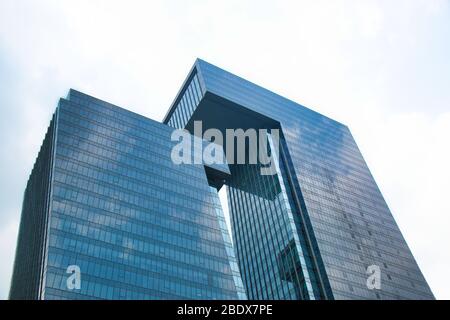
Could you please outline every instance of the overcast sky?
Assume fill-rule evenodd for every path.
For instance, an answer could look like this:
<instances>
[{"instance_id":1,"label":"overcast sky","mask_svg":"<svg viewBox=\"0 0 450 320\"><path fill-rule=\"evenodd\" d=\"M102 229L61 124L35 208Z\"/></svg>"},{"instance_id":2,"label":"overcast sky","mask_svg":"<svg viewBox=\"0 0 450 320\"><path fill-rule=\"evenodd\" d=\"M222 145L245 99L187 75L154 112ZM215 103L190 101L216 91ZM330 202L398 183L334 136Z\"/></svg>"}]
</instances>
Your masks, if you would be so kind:
<instances>
[{"instance_id":1,"label":"overcast sky","mask_svg":"<svg viewBox=\"0 0 450 320\"><path fill-rule=\"evenodd\" d=\"M450 31L450 2L445 0L401 1L242 1L186 1L0 0L0 135L2 143L0 162L0 298L7 298L12 268L23 193L27 179L59 97L64 96L71 87L157 120L162 119L197 56L348 125L351 130L403 233L437 299L450 298L450 217Z\"/></svg>"}]
</instances>

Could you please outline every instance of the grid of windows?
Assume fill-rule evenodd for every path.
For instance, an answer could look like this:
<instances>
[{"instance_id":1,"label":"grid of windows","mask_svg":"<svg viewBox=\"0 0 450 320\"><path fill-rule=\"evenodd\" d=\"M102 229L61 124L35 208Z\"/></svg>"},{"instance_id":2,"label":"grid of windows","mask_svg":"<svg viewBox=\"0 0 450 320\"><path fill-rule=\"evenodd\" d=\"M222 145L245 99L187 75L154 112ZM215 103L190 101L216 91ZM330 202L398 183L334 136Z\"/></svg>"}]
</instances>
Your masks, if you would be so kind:
<instances>
[{"instance_id":1,"label":"grid of windows","mask_svg":"<svg viewBox=\"0 0 450 320\"><path fill-rule=\"evenodd\" d=\"M203 96L203 92L198 78L198 76L195 72L191 77L183 92L179 96L178 101L173 109L174 111L167 123L170 126L180 129L184 128L189 121Z\"/></svg>"},{"instance_id":2,"label":"grid of windows","mask_svg":"<svg viewBox=\"0 0 450 320\"><path fill-rule=\"evenodd\" d=\"M40 299L41 295L43 268L43 262L45 258L44 249L46 245L46 237L50 190L50 184L52 173L52 162L54 150L55 124L55 115L53 117L34 165L27 184L23 199L21 220L13 272L9 297L11 299Z\"/></svg>"},{"instance_id":3,"label":"grid of windows","mask_svg":"<svg viewBox=\"0 0 450 320\"><path fill-rule=\"evenodd\" d=\"M308 291L306 283L310 286L309 276L304 276L297 250L293 249L298 243L293 236L292 224L286 211L290 210L284 198L285 193L281 190L277 175L273 176L259 176L259 167L254 165L240 166L232 166L232 180L228 189L230 208L233 213L232 218L233 237L236 241L236 250L241 267L242 277L248 290L248 296L252 299L289 299L314 298L314 294Z\"/></svg>"},{"instance_id":4,"label":"grid of windows","mask_svg":"<svg viewBox=\"0 0 450 320\"><path fill-rule=\"evenodd\" d=\"M228 183L228 192L231 211L233 236L236 243L236 250L239 258L243 279L246 284L248 296L253 299L323 299L325 295L318 279L318 269L314 265L311 253L312 249L304 237L303 226L296 209L290 187L286 182L287 176L283 159L279 159L276 163L277 171L275 175L264 176L260 174L260 165L231 165L232 180Z\"/></svg>"},{"instance_id":5,"label":"grid of windows","mask_svg":"<svg viewBox=\"0 0 450 320\"><path fill-rule=\"evenodd\" d=\"M170 158L173 143L170 138L173 128L151 120L76 91L71 90L67 99L61 99L56 112L56 129L51 181L50 206L44 215L48 217L47 245L39 244L45 251L42 276L35 275L43 284L39 298L46 299L245 299L245 294L234 255L230 255L230 240L223 237L223 218L218 213L217 202L208 185L205 169L202 165L175 165ZM81 273L81 289L69 289L67 268L72 265L79 266Z\"/></svg>"},{"instance_id":6,"label":"grid of windows","mask_svg":"<svg viewBox=\"0 0 450 320\"><path fill-rule=\"evenodd\" d=\"M283 240L285 245L297 233L300 240L306 238L303 253L309 254L314 265L311 274L316 274L322 292L328 293L327 298L348 299L432 299L433 295L401 233L348 128L344 125L201 60L196 60L193 73L198 74L204 87L205 95L198 108L221 104L220 100L209 101L211 94L226 101L226 109L235 104L235 109L262 115L279 123L283 138L285 157L280 168L288 199L297 229L287 233ZM273 241L271 229L277 230L285 221L288 209L277 208L271 216L260 204L267 200L264 193L244 190L241 185L250 178L251 168L232 168L232 183L230 187L231 209L238 261L249 297L276 297L268 288L268 283L275 287L277 282L269 278L277 276L264 273L269 269L275 270L274 260L281 248L259 247L260 241ZM381 266L382 290L369 290L366 284L367 277L366 270L369 265ZM257 189L262 179L252 178L253 187ZM273 221L265 219L281 212L285 211ZM165 121L172 121L171 117L176 111L171 110ZM301 296L290 293L290 297L295 298ZM274 189L274 185L270 185L269 189Z\"/></svg>"},{"instance_id":7,"label":"grid of windows","mask_svg":"<svg viewBox=\"0 0 450 320\"><path fill-rule=\"evenodd\" d=\"M11 299L243 299L247 297L257 299L432 299L433 295L403 237L350 132L346 126L198 59L166 118L164 125L71 89L67 98L60 101L29 179L24 197L18 244L10 294ZM204 165L175 165L170 158L173 143L170 138L174 128L186 128L197 109L204 108L196 117L210 117L214 106L220 106L219 123L225 127L236 114L262 127L277 123L281 131L280 155L275 176L260 176L258 165L212 165L205 171ZM234 251L226 226L216 189L208 185L207 170L217 170L232 178L226 180L234 241ZM368 290L366 269L370 264L381 267L381 290ZM81 289L69 290L66 269L71 264L81 268Z\"/></svg>"},{"instance_id":8,"label":"grid of windows","mask_svg":"<svg viewBox=\"0 0 450 320\"><path fill-rule=\"evenodd\" d=\"M218 195L217 189L214 187L210 187L210 195L213 200L221 231L222 233L223 240L225 244L229 262L230 263L230 267L233 273L233 277L238 293L239 299L247 299L247 295L246 295L240 272L235 254L224 215Z\"/></svg>"}]
</instances>

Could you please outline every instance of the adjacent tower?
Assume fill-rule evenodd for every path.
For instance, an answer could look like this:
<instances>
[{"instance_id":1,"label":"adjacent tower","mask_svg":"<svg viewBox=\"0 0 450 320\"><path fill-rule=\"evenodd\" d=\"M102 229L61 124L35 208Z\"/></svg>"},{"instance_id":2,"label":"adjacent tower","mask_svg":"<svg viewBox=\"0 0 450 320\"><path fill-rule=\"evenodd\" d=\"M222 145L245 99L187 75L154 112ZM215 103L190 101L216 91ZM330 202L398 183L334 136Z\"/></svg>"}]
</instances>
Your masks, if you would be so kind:
<instances>
[{"instance_id":1,"label":"adjacent tower","mask_svg":"<svg viewBox=\"0 0 450 320\"><path fill-rule=\"evenodd\" d=\"M202 121L203 129L217 128L223 132L230 128L256 128L277 129L281 130L277 175L263 177L254 165L230 165L231 176L226 180L235 249L248 297L252 299L430 299L434 298L347 126L331 119L201 60L197 60L165 118L164 123L177 128L185 128L194 134L194 121ZM370 265L381 270L381 288L372 290L367 287L367 270Z\"/></svg>"},{"instance_id":2,"label":"adjacent tower","mask_svg":"<svg viewBox=\"0 0 450 320\"><path fill-rule=\"evenodd\" d=\"M10 299L245 299L244 289L215 189L210 187L204 165L175 165L171 160L171 149L174 144L171 140L172 128L71 89L68 98L61 99L49 127L26 188L10 294ZM68 286L74 265L80 272L80 289ZM210 175L222 169L207 168Z\"/></svg>"}]
</instances>

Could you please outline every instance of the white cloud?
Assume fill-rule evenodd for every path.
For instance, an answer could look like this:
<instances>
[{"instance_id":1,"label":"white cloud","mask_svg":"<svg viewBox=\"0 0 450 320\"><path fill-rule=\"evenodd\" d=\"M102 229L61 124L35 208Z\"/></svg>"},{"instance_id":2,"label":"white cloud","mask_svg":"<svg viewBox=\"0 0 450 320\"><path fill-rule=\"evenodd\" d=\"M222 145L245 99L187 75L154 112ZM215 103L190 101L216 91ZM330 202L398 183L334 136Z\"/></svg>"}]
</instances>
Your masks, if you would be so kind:
<instances>
[{"instance_id":1,"label":"white cloud","mask_svg":"<svg viewBox=\"0 0 450 320\"><path fill-rule=\"evenodd\" d=\"M0 250L1 254L0 273L0 299L7 299L9 292L10 283L12 272L18 228L19 224L17 219L7 221L0 226Z\"/></svg>"},{"instance_id":2,"label":"white cloud","mask_svg":"<svg viewBox=\"0 0 450 320\"><path fill-rule=\"evenodd\" d=\"M387 115L380 115L375 111L367 115L367 121L362 121L353 128L360 147L375 177L406 240L417 261L437 298L450 298L450 279L444 275L450 261L450 251L446 249L446 245L449 241L448 229L450 225L450 204L445 199L449 197L450 185L450 171L448 167L450 160L450 146L448 142L450 135L450 112L444 113L437 116L432 116L418 112Z\"/></svg>"}]
</instances>

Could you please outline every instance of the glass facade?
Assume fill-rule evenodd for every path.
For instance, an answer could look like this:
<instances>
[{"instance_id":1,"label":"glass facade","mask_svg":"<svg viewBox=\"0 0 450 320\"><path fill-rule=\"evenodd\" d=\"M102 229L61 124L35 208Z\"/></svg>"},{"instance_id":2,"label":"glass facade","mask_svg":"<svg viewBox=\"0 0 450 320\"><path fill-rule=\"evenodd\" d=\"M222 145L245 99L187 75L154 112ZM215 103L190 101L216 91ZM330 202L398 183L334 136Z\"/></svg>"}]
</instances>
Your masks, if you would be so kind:
<instances>
[{"instance_id":1,"label":"glass facade","mask_svg":"<svg viewBox=\"0 0 450 320\"><path fill-rule=\"evenodd\" d=\"M192 116L199 103L203 97L203 91L200 85L197 73L193 72L187 80L187 85L183 87L182 92L177 96L176 107L174 108L174 112L168 121L167 125L180 129L185 128Z\"/></svg>"},{"instance_id":2,"label":"glass facade","mask_svg":"<svg viewBox=\"0 0 450 320\"><path fill-rule=\"evenodd\" d=\"M211 192L204 167L200 165L174 165L170 156L173 143L170 138L173 128L135 114L71 89L68 99L61 99L29 183L25 196L18 250L10 297L16 299L246 299L244 289L228 234L224 234L224 218L217 201L217 192ZM74 265L80 267L81 289L69 289L67 267ZM46 235L36 234L40 241L31 243L29 229L39 229L32 219L42 219ZM30 217L29 203L38 205L39 217ZM27 280L24 274L33 274L34 280L29 290L24 284ZM48 181L47 188L36 190L35 181ZM23 261L30 262L41 261L37 265L23 266ZM39 203L43 199L49 199L48 203ZM40 168L41 163L47 164L46 168Z\"/></svg>"},{"instance_id":3,"label":"glass facade","mask_svg":"<svg viewBox=\"0 0 450 320\"><path fill-rule=\"evenodd\" d=\"M434 299L433 295L401 233L347 126L342 124L201 60L197 60L161 124L72 89L66 99L61 99L52 120L25 190L21 222L10 294L11 299L294 299L306 300L327 299ZM261 175L261 164L173 164L171 157L172 146L171 135L176 128L185 129L194 135L194 121L202 121L203 132L211 127L225 133L226 129L266 129L269 147L275 160L275 174ZM217 190L226 185L230 214L232 239L229 235ZM381 269L381 289L369 289L367 268L374 265ZM80 268L81 288L68 287L68 266L76 266ZM279 130L279 152L274 152L274 129ZM194 158L199 153L194 144Z\"/></svg>"},{"instance_id":4,"label":"glass facade","mask_svg":"<svg viewBox=\"0 0 450 320\"><path fill-rule=\"evenodd\" d=\"M34 300L40 298L41 280L43 276L45 254L44 249L46 245L48 218L48 213L50 202L50 193L52 174L55 134L56 116L54 114L35 163L26 186L22 207L22 213L19 231L17 246L10 291L10 298Z\"/></svg>"},{"instance_id":5,"label":"glass facade","mask_svg":"<svg viewBox=\"0 0 450 320\"><path fill-rule=\"evenodd\" d=\"M211 128L264 128L281 130L280 155L276 176L264 177L252 165L230 165L231 178L226 182L227 186L234 244L243 281L249 298L262 299L434 299L433 295L401 233L347 126L342 124L201 60L197 60L181 91L188 86L192 86L191 79L196 75L204 95L189 119L180 125L193 133L191 123L196 120L202 120L204 130ZM372 290L367 287L367 268L373 264L381 268L381 289ZM171 125L179 107L178 96L163 121Z\"/></svg>"}]
</instances>

